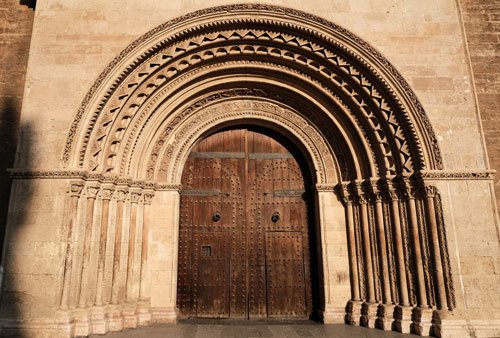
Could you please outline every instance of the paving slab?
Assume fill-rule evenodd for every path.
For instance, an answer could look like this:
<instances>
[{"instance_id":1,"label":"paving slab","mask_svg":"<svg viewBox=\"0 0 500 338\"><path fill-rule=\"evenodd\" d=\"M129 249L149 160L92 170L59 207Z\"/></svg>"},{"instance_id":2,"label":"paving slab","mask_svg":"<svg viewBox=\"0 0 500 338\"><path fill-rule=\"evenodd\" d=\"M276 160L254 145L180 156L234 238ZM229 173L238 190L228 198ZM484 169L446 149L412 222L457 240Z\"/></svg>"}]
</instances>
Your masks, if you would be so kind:
<instances>
[{"instance_id":1,"label":"paving slab","mask_svg":"<svg viewBox=\"0 0 500 338\"><path fill-rule=\"evenodd\" d=\"M390 331L385 331L341 324L324 324L308 320L294 321L256 320L257 321L239 320L190 319L188 320L181 320L176 324L165 324L142 327L135 329L128 329L121 332L115 332L104 335L92 335L89 337L96 338L100 337L111 338L188 338L298 338L306 337L343 338L399 337L397 338L414 337L414 335L406 334Z\"/></svg>"}]
</instances>

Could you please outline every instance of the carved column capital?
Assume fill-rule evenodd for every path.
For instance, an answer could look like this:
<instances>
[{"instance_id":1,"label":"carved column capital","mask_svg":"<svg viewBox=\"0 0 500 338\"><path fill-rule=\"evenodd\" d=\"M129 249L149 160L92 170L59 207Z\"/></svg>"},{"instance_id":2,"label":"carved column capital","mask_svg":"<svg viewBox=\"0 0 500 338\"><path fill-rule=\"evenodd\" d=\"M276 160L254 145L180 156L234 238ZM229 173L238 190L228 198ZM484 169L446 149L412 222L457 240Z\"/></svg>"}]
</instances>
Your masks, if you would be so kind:
<instances>
[{"instance_id":1,"label":"carved column capital","mask_svg":"<svg viewBox=\"0 0 500 338\"><path fill-rule=\"evenodd\" d=\"M116 195L117 201L121 202L125 201L129 192L129 188L128 187L120 186L116 188Z\"/></svg>"},{"instance_id":2,"label":"carved column capital","mask_svg":"<svg viewBox=\"0 0 500 338\"><path fill-rule=\"evenodd\" d=\"M101 188L97 185L90 185L86 187L87 197L89 199L96 199L100 189Z\"/></svg>"},{"instance_id":3,"label":"carved column capital","mask_svg":"<svg viewBox=\"0 0 500 338\"><path fill-rule=\"evenodd\" d=\"M345 206L352 205L354 201L353 195L351 193L349 187L349 183L342 183L338 185L337 184L336 190L339 197L344 205Z\"/></svg>"},{"instance_id":4,"label":"carved column capital","mask_svg":"<svg viewBox=\"0 0 500 338\"><path fill-rule=\"evenodd\" d=\"M408 200L411 199L415 199L417 194L417 190L410 180L410 179L406 178L402 178L397 184L400 190L401 194L403 198Z\"/></svg>"},{"instance_id":5,"label":"carved column capital","mask_svg":"<svg viewBox=\"0 0 500 338\"><path fill-rule=\"evenodd\" d=\"M382 202L383 200L384 195L382 189L380 188L378 180L372 179L374 180L370 180L369 190L370 194L371 201L376 203L378 202Z\"/></svg>"},{"instance_id":6,"label":"carved column capital","mask_svg":"<svg viewBox=\"0 0 500 338\"><path fill-rule=\"evenodd\" d=\"M368 202L368 193L366 185L362 182L356 182L354 187L358 203L363 204L369 203Z\"/></svg>"},{"instance_id":7,"label":"carved column capital","mask_svg":"<svg viewBox=\"0 0 500 338\"><path fill-rule=\"evenodd\" d=\"M80 197L84 187L84 183L81 181L74 181L70 182L70 196L73 197Z\"/></svg>"},{"instance_id":8,"label":"carved column capital","mask_svg":"<svg viewBox=\"0 0 500 338\"><path fill-rule=\"evenodd\" d=\"M139 203L142 195L142 189L138 188L131 188L130 193L130 199L131 203Z\"/></svg>"},{"instance_id":9,"label":"carved column capital","mask_svg":"<svg viewBox=\"0 0 500 338\"><path fill-rule=\"evenodd\" d=\"M437 191L436 187L423 184L424 185L420 186L419 190L423 197L428 198L432 198L436 196Z\"/></svg>"},{"instance_id":10,"label":"carved column capital","mask_svg":"<svg viewBox=\"0 0 500 338\"><path fill-rule=\"evenodd\" d=\"M390 201L398 201L399 199L399 195L397 187L392 181L388 181L384 182L384 191L386 198Z\"/></svg>"},{"instance_id":11,"label":"carved column capital","mask_svg":"<svg viewBox=\"0 0 500 338\"><path fill-rule=\"evenodd\" d=\"M155 192L152 190L146 190L145 192L144 190L143 196L144 204L146 205L150 205L154 196Z\"/></svg>"},{"instance_id":12,"label":"carved column capital","mask_svg":"<svg viewBox=\"0 0 500 338\"><path fill-rule=\"evenodd\" d=\"M103 200L111 200L112 197L115 190L115 189L114 185L105 185L101 187L102 191L102 195L101 196Z\"/></svg>"}]
</instances>

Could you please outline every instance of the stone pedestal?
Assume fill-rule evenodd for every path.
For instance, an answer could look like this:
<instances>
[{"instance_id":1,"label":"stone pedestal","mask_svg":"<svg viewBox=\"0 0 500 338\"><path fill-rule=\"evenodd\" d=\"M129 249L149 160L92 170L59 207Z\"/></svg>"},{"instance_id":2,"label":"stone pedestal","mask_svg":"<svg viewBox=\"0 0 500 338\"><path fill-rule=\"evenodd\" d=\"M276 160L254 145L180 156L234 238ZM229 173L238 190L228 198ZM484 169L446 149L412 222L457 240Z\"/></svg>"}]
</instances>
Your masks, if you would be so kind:
<instances>
[{"instance_id":1,"label":"stone pedestal","mask_svg":"<svg viewBox=\"0 0 500 338\"><path fill-rule=\"evenodd\" d=\"M152 318L151 312L150 309L149 301L142 301L138 304L137 309L137 316L138 324L139 326L143 326L147 325L151 322Z\"/></svg>"},{"instance_id":2,"label":"stone pedestal","mask_svg":"<svg viewBox=\"0 0 500 338\"><path fill-rule=\"evenodd\" d=\"M410 327L412 323L412 313L413 307L397 305L394 311L394 321L392 325L392 330L403 333L410 333Z\"/></svg>"},{"instance_id":3,"label":"stone pedestal","mask_svg":"<svg viewBox=\"0 0 500 338\"><path fill-rule=\"evenodd\" d=\"M106 315L106 311L107 312L105 308L101 306L95 306L97 307L93 307L91 312L92 320L91 324L92 326L92 333L95 334L104 334L108 332L109 326L109 321Z\"/></svg>"},{"instance_id":4,"label":"stone pedestal","mask_svg":"<svg viewBox=\"0 0 500 338\"><path fill-rule=\"evenodd\" d=\"M124 328L136 328L138 325L138 321L136 313L136 305L134 304L128 304L124 309L122 313L123 317Z\"/></svg>"},{"instance_id":5,"label":"stone pedestal","mask_svg":"<svg viewBox=\"0 0 500 338\"><path fill-rule=\"evenodd\" d=\"M364 302L361 307L360 326L362 326L370 328L375 328L376 326L377 312L378 308L378 304L376 303L372 303Z\"/></svg>"},{"instance_id":6,"label":"stone pedestal","mask_svg":"<svg viewBox=\"0 0 500 338\"><path fill-rule=\"evenodd\" d=\"M429 308L423 308L417 307L412 310L412 322L410 328L411 333L416 334L422 336L428 336L432 333L430 333L432 325L433 310Z\"/></svg>"},{"instance_id":7,"label":"stone pedestal","mask_svg":"<svg viewBox=\"0 0 500 338\"><path fill-rule=\"evenodd\" d=\"M375 323L375 327L382 330L391 330L392 328L392 324L394 317L394 309L396 307L392 304L380 304L379 306L378 304L376 319Z\"/></svg>"},{"instance_id":8,"label":"stone pedestal","mask_svg":"<svg viewBox=\"0 0 500 338\"><path fill-rule=\"evenodd\" d=\"M177 313L176 309L172 308L162 308L156 307L151 309L151 315L152 317L151 322L154 323L177 323L178 314Z\"/></svg>"},{"instance_id":9,"label":"stone pedestal","mask_svg":"<svg viewBox=\"0 0 500 338\"><path fill-rule=\"evenodd\" d=\"M362 303L363 302L359 301L350 300L347 304L346 308L345 323L351 325L357 325L360 323L361 311Z\"/></svg>"}]
</instances>

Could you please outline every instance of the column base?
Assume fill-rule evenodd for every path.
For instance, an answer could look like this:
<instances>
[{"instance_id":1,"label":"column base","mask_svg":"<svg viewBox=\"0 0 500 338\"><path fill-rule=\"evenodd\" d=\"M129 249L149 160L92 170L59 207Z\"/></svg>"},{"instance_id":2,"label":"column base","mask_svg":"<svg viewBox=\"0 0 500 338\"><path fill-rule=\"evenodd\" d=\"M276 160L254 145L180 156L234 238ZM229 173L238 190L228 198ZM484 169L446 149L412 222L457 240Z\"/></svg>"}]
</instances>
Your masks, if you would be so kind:
<instances>
[{"instance_id":1,"label":"column base","mask_svg":"<svg viewBox=\"0 0 500 338\"><path fill-rule=\"evenodd\" d=\"M130 304L126 304L124 310L122 311L123 321L124 328L137 328L138 324L138 319L136 313L136 306L135 302Z\"/></svg>"},{"instance_id":2,"label":"column base","mask_svg":"<svg viewBox=\"0 0 500 338\"><path fill-rule=\"evenodd\" d=\"M410 326L410 333L422 336L427 336L431 335L432 321L433 314L433 310L429 308L425 308L415 307L412 312L412 323Z\"/></svg>"},{"instance_id":3,"label":"column base","mask_svg":"<svg viewBox=\"0 0 500 338\"><path fill-rule=\"evenodd\" d=\"M376 324L377 313L378 305L377 303L372 303L364 302L361 307L360 326L363 326L369 328L375 328Z\"/></svg>"},{"instance_id":4,"label":"column base","mask_svg":"<svg viewBox=\"0 0 500 338\"><path fill-rule=\"evenodd\" d=\"M394 317L394 309L396 307L392 304L380 304L377 309L377 317L375 321L375 328L377 328L383 330L391 330L392 328L392 324Z\"/></svg>"},{"instance_id":5,"label":"column base","mask_svg":"<svg viewBox=\"0 0 500 338\"><path fill-rule=\"evenodd\" d=\"M323 321L323 323L328 324L345 324L346 308L344 307L328 307L321 313L321 317Z\"/></svg>"},{"instance_id":6,"label":"column base","mask_svg":"<svg viewBox=\"0 0 500 338\"><path fill-rule=\"evenodd\" d=\"M403 333L410 333L410 327L412 323L412 312L413 308L409 306L396 305L394 311L394 321L392 325L392 330Z\"/></svg>"},{"instance_id":7,"label":"column base","mask_svg":"<svg viewBox=\"0 0 500 338\"><path fill-rule=\"evenodd\" d=\"M138 325L140 326L144 326L148 325L151 321L152 319L152 315L150 309L150 304L149 300L144 300L139 303L137 307L137 312L136 310L137 315Z\"/></svg>"},{"instance_id":8,"label":"column base","mask_svg":"<svg viewBox=\"0 0 500 338\"><path fill-rule=\"evenodd\" d=\"M175 308L161 308L155 307L157 308L151 308L151 323L177 323L178 318L178 314Z\"/></svg>"},{"instance_id":9,"label":"column base","mask_svg":"<svg viewBox=\"0 0 500 338\"><path fill-rule=\"evenodd\" d=\"M96 306L92 308L91 312L92 322L91 320L92 329L92 333L97 334L105 334L109 329L109 321L106 315L106 311L107 312L103 306Z\"/></svg>"},{"instance_id":10,"label":"column base","mask_svg":"<svg viewBox=\"0 0 500 338\"><path fill-rule=\"evenodd\" d=\"M361 313L362 302L357 300L351 300L347 303L346 308L345 320L344 322L349 325L359 325Z\"/></svg>"}]
</instances>

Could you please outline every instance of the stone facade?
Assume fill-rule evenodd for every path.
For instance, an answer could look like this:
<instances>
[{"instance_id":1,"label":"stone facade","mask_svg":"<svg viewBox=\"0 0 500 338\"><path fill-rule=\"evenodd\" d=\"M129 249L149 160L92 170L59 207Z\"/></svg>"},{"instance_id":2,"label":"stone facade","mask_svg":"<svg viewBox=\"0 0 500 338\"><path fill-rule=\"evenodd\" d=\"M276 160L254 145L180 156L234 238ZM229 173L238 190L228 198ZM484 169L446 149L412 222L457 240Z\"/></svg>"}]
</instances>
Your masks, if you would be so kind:
<instances>
[{"instance_id":1,"label":"stone facade","mask_svg":"<svg viewBox=\"0 0 500 338\"><path fill-rule=\"evenodd\" d=\"M0 70L0 155L1 160L0 167L0 238L3 243L11 183L6 170L13 167L19 128L19 123L29 51L34 14L33 4L21 4L17 1L11 0L1 0L0 5L0 60L2 66Z\"/></svg>"},{"instance_id":2,"label":"stone facade","mask_svg":"<svg viewBox=\"0 0 500 338\"><path fill-rule=\"evenodd\" d=\"M496 300L500 260L498 226L493 183L481 127L481 115L493 169L495 149L495 97L494 75L483 66L487 49L475 44L475 29L494 32L495 13L490 7L452 1L274 1L280 7L252 4L204 10L206 6L226 5L232 1L197 2L75 1L38 0L36 7L20 125L21 135L15 160L3 261L5 272L0 311L2 333L23 332L28 336L64 337L119 330L155 322L175 321L180 176L182 165L194 142L219 126L251 121L289 134L306 153L316 174L317 226L321 239L323 308L320 314L325 322L341 322L442 337L493 336L500 334L500 309ZM476 25L474 19L483 10L490 24ZM20 97L19 85L16 90L10 97Z\"/></svg>"},{"instance_id":3,"label":"stone facade","mask_svg":"<svg viewBox=\"0 0 500 338\"><path fill-rule=\"evenodd\" d=\"M497 105L500 100L499 93L500 76L499 71L500 56L498 54L499 42L500 1L459 1L468 47L468 52L472 68L473 80L478 102L478 108L481 115L485 140L487 145L490 167L498 171L500 167L500 142L499 138L500 132L500 124L497 117ZM494 182L497 204L497 211L500 205L500 179L497 174Z\"/></svg>"}]
</instances>

